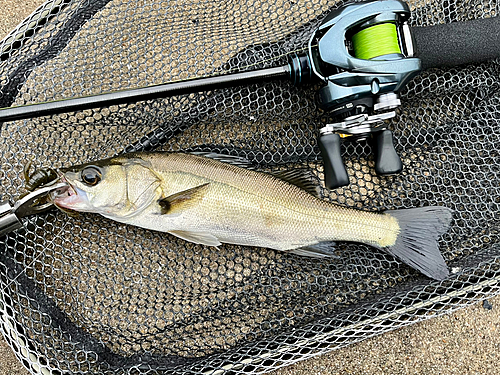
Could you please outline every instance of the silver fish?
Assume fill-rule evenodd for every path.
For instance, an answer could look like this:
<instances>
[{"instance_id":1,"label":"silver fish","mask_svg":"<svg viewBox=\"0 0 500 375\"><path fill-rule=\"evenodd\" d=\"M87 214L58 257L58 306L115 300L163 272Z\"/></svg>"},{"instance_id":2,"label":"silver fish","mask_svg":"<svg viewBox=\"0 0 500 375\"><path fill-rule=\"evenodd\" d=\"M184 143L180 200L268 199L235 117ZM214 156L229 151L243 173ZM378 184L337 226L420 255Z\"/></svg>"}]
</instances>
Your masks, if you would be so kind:
<instances>
[{"instance_id":1,"label":"silver fish","mask_svg":"<svg viewBox=\"0 0 500 375\"><path fill-rule=\"evenodd\" d=\"M438 247L438 237L448 229L452 216L451 210L445 207L425 207L376 213L347 208L321 200L296 184L311 190L311 183L307 183L298 173L283 174L281 179L271 174L258 172L235 165L230 157L225 157L226 162L192 154L174 153L134 153L60 170L61 178L70 186L65 192L53 197L54 204L62 209L97 213L119 222L168 233L192 242L209 246L218 246L223 243L262 247L316 257L333 255L329 243L333 241L355 241L385 250L432 279L444 279L449 273Z\"/></svg>"}]
</instances>

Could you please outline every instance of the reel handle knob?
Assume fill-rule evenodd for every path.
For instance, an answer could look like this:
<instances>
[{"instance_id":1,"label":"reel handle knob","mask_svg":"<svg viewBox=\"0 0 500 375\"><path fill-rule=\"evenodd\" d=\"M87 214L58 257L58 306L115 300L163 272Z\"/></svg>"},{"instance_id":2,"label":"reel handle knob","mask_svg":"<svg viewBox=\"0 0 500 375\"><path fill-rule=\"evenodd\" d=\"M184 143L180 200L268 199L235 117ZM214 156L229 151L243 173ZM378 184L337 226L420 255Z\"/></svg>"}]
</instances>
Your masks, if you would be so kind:
<instances>
[{"instance_id":1,"label":"reel handle knob","mask_svg":"<svg viewBox=\"0 0 500 375\"><path fill-rule=\"evenodd\" d=\"M403 167L401 160L395 150L392 131L388 130L382 130L373 134L375 149L375 170L377 174L384 175L396 174L402 171Z\"/></svg>"},{"instance_id":2,"label":"reel handle knob","mask_svg":"<svg viewBox=\"0 0 500 375\"><path fill-rule=\"evenodd\" d=\"M320 136L318 142L324 164L324 172L325 184L328 189L334 189L339 187L349 185L349 178L341 156L341 140L339 135L330 133L331 134L325 134Z\"/></svg>"}]
</instances>

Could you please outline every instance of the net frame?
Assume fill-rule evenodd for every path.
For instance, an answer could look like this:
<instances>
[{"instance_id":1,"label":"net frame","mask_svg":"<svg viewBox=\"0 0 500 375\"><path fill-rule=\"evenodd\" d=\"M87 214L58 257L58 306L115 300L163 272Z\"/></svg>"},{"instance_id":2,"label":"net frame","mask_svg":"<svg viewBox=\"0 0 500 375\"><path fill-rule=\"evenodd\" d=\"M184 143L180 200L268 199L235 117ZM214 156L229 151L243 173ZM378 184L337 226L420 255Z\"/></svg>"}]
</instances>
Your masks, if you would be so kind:
<instances>
[{"instance_id":1,"label":"net frame","mask_svg":"<svg viewBox=\"0 0 500 375\"><path fill-rule=\"evenodd\" d=\"M262 373L410 324L459 309L498 294L499 246L494 244L472 249L468 255L451 262L452 276L442 283L409 276L398 289L385 289L382 296L375 295L354 306L349 306L333 316L320 318L294 328L291 332L282 333L198 358L177 358L144 352L122 357L81 329L55 306L54 302L34 285L35 273L26 276L26 266L31 266L30 262L2 255L2 274L1 331L17 356L33 373L88 372L110 372L137 373L148 372L197 373ZM498 67L496 61L475 67L458 68L443 72L429 71L411 83L403 98L411 101L422 122L435 122L445 130L448 122L470 122L473 136L489 136L484 124L490 123L497 124L498 118L496 97L497 83L492 77ZM48 39L58 33L65 36L59 42L63 44L71 40L82 26L105 8L108 2L90 1L82 8L79 1L47 1L5 38L1 45L3 60L9 64L28 67L22 76L41 63L28 53L38 33L46 25L60 24L60 29L55 26ZM430 11L425 7L413 7L420 26L463 19L465 17L478 18L491 15L498 11L496 4L475 8L467 4L443 2ZM140 132L129 135L130 149L149 147L192 126L193 120L182 111L176 113L174 109L171 114L166 113L162 117L168 125L166 131L152 130L153 135L146 140L140 137ZM279 63L280 58L262 62L262 55L276 54L283 48L293 51L305 32L321 17L317 16L305 27L289 34L279 46L258 45L250 48L253 54L245 66L254 68ZM251 160L272 169L284 162L296 162L293 154L272 155L248 151ZM42 334L44 324L53 325L64 342L38 342L25 333L28 329ZM44 345L53 347L60 346L65 356L73 356L78 368L65 368L59 365L67 365L68 359L59 362L42 350ZM433 112L432 101L443 94L445 89L449 93L443 101L456 101L456 113ZM3 105L22 104L27 97L20 82L12 81L10 86L18 88L11 97L2 94ZM402 130L395 128L396 137L402 138L401 149L411 149L411 137L429 137L429 131L420 131L405 138ZM29 239L23 231L9 237L5 245L11 248L22 247ZM4 187L5 193L15 197L19 192L12 182L20 179L19 172L12 168L11 186ZM344 153L369 154L369 145L348 145ZM26 222L29 233L51 223L40 223L40 218L31 218ZM238 66L242 54L249 54L247 49L228 62L225 70ZM48 47L42 57L47 62L60 53ZM15 319L21 314L28 316L34 325L27 327ZM396 121L405 122L413 109L410 104ZM200 97L181 98L181 103L188 108L191 101L201 103ZM216 147L216 151L233 152L232 146L227 144ZM108 83L89 89L103 90L113 86ZM242 92L229 90L223 94L225 98ZM230 105L243 107L244 100L234 100ZM121 108L108 110L118 118ZM29 42L19 44L19 48L8 49L20 40ZM36 162L46 163L49 159L46 155ZM67 118L79 120L79 114L71 115ZM204 75L206 69L199 69L195 74ZM417 97L424 92L428 95L421 100ZM194 150L206 147L195 143ZM72 90L71 94L75 95L85 91ZM276 90L277 84L271 83L271 91ZM22 134L21 125L13 128ZM445 85L439 84L440 79L448 80ZM430 143L437 137L431 132ZM342 200L341 194L330 199ZM468 6L479 10L468 12ZM498 205L494 195L491 203ZM465 77L458 82L453 77ZM58 99L58 92L54 90L54 98ZM16 302L21 302L22 308L16 307ZM351 168L357 170L352 160ZM71 158L57 162L69 162ZM257 128L268 129L260 124ZM478 202L477 210L483 208ZM303 107L312 105L308 101Z\"/></svg>"}]
</instances>

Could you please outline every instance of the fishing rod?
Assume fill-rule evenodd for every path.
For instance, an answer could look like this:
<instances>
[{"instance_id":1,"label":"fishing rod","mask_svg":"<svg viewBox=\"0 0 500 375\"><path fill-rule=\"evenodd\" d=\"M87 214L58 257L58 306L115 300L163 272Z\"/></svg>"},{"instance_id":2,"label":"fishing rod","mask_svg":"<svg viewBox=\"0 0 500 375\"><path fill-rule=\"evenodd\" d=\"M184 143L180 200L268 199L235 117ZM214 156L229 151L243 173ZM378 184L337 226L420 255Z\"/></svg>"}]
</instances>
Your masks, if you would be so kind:
<instances>
[{"instance_id":1,"label":"fishing rod","mask_svg":"<svg viewBox=\"0 0 500 375\"><path fill-rule=\"evenodd\" d=\"M0 109L0 122L11 121L113 105L126 104L196 92L207 91L273 80L288 80L297 86L313 81L321 81L325 84L318 92L319 106L330 113L335 122L326 125L319 130L318 143L324 163L325 185L330 189L348 185L349 178L341 156L340 147L342 140L373 138L376 174L385 175L399 173L402 169L402 163L394 147L393 135L387 126L387 120L396 116L395 109L401 105L399 94L408 82L423 69L483 62L500 56L500 22L498 17L425 27L410 27L408 23L411 14L408 4L398 0L377 0L348 4L329 13L310 37L306 54L291 54L287 65L245 72L206 77L96 95Z\"/></svg>"}]
</instances>

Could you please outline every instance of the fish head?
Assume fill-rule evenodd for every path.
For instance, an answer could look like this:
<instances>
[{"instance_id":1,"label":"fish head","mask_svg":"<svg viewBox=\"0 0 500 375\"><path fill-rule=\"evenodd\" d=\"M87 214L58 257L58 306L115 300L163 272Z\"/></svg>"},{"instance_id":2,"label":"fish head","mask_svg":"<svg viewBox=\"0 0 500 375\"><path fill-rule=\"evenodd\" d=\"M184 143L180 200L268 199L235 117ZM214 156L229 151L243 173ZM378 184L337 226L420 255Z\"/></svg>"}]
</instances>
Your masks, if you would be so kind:
<instances>
[{"instance_id":1,"label":"fish head","mask_svg":"<svg viewBox=\"0 0 500 375\"><path fill-rule=\"evenodd\" d=\"M141 212L155 200L159 199L161 194L160 187L161 182L159 178L144 160L138 159L113 158L59 170L61 180L68 184L68 188L52 197L53 204L64 210L98 213L110 218L119 219L135 215Z\"/></svg>"}]
</instances>

